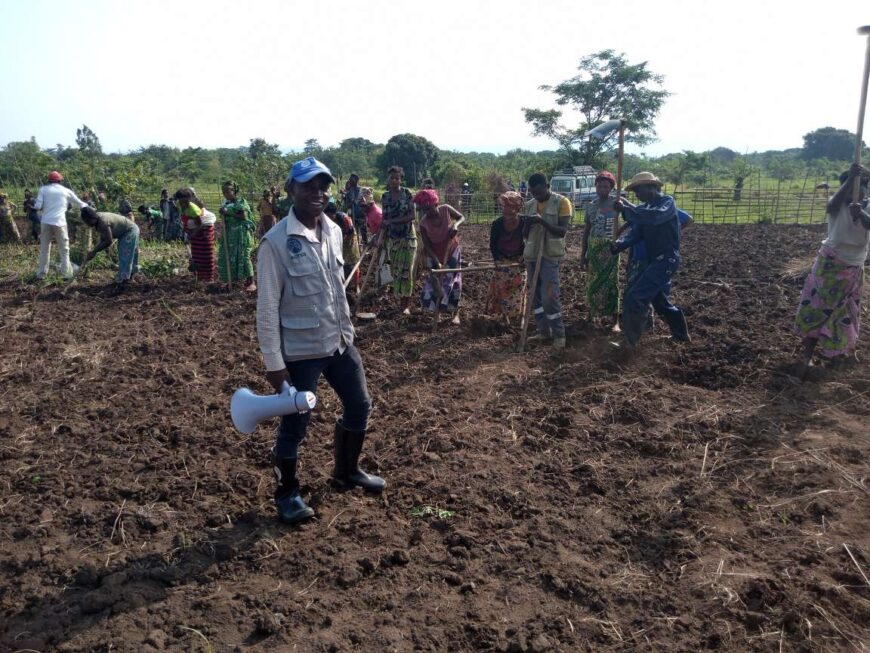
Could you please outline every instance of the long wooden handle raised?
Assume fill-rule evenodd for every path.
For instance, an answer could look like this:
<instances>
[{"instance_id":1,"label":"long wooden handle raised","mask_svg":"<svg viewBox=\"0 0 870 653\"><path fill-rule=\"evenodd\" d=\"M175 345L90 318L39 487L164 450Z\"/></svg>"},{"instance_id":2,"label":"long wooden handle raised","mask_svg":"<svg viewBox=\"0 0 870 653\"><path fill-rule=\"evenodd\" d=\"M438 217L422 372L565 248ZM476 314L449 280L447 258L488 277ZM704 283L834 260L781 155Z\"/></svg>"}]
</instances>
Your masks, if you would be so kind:
<instances>
[{"instance_id":1,"label":"long wooden handle raised","mask_svg":"<svg viewBox=\"0 0 870 653\"><path fill-rule=\"evenodd\" d=\"M867 46L865 54L865 60L863 73L861 94L859 106L858 123L856 133L855 158L855 162L861 163L861 154L863 133L863 129L868 93L868 78L870 78L870 26L866 26L858 29L859 34L867 34ZM853 202L857 202L860 197L860 192L861 174L855 179L853 191Z\"/></svg>"}]
</instances>

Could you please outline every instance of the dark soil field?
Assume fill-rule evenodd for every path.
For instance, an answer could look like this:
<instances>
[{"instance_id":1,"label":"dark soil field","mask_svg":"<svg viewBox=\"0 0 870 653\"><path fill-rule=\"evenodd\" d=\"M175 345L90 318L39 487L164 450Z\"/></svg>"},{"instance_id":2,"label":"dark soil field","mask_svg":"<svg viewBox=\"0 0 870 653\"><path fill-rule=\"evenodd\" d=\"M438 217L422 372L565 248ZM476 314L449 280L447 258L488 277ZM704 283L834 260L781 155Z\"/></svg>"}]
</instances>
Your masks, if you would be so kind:
<instances>
[{"instance_id":1,"label":"dark soil field","mask_svg":"<svg viewBox=\"0 0 870 653\"><path fill-rule=\"evenodd\" d=\"M0 293L0 651L270 651L865 651L870 644L870 513L867 478L870 452L870 363L815 368L809 381L799 385L788 373L798 345L790 326L803 279L783 272L813 257L822 233L813 227L700 225L687 230L674 299L686 309L694 341L678 347L657 326L634 361L619 364L608 351L608 334L585 322L584 280L577 264L579 235L574 231L562 281L570 339L563 353L535 344L523 356L513 352L517 331L480 317L486 277L465 275L464 324L431 330L429 316L402 317L390 301L378 303L379 320L358 324L358 339L375 405L363 465L387 478L388 490L380 499L330 490L331 429L341 407L325 384L300 456L302 491L319 516L300 527L285 527L274 518L269 457L275 422L264 423L251 437L237 433L229 420L229 397L240 385L267 392L256 340L254 297L197 289L190 280L142 281L115 297L99 279L46 288L6 279ZM483 226L463 231L465 264L488 259ZM866 331L859 351L870 356Z\"/></svg>"}]
</instances>

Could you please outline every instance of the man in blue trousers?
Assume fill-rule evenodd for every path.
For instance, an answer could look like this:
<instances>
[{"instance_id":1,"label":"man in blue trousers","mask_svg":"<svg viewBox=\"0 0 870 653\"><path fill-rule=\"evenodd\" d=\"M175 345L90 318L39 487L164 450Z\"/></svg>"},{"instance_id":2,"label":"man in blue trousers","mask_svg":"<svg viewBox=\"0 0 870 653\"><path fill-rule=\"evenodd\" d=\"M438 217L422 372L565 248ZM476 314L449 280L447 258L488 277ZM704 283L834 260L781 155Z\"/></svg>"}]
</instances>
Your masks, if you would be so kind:
<instances>
[{"instance_id":1,"label":"man in blue trousers","mask_svg":"<svg viewBox=\"0 0 870 653\"><path fill-rule=\"evenodd\" d=\"M632 223L633 227L629 235L616 241L610 249L613 255L642 242L645 248L645 266L638 276L627 288L624 299L622 328L624 340L623 346L631 352L636 347L644 330L650 305L669 327L673 339L677 341L689 341L687 324L683 312L670 302L671 281L679 266L680 226L674 198L662 193L662 182L650 172L640 172L632 178L625 190L633 190L641 203L636 206L622 198L615 203L615 208L622 212L626 221Z\"/></svg>"}]
</instances>

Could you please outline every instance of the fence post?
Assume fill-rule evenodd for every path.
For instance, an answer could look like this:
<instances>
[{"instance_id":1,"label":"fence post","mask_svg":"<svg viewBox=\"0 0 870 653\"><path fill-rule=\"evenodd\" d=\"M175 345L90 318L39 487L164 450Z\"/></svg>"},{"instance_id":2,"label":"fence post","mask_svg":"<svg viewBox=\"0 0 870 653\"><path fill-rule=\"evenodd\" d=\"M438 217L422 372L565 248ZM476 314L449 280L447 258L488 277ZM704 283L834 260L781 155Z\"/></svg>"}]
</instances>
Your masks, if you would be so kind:
<instances>
[{"instance_id":1,"label":"fence post","mask_svg":"<svg viewBox=\"0 0 870 653\"><path fill-rule=\"evenodd\" d=\"M802 203L803 196L805 192L807 182L809 175L809 170L807 170L800 194L798 200L797 213L795 223L798 224L800 223L800 211Z\"/></svg>"}]
</instances>

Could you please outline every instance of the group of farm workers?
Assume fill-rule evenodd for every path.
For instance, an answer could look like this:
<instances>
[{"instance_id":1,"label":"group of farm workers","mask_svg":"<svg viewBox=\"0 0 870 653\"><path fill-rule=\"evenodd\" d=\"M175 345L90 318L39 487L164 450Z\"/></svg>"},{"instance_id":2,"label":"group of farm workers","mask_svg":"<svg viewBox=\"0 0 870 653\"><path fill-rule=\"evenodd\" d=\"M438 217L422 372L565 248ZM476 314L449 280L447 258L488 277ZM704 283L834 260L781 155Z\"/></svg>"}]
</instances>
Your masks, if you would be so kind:
<instances>
[{"instance_id":1,"label":"group of farm workers","mask_svg":"<svg viewBox=\"0 0 870 653\"><path fill-rule=\"evenodd\" d=\"M300 390L314 391L322 374L342 401L343 412L334 429L332 485L343 490L359 487L372 494L384 491L385 481L359 467L371 407L362 360L353 343L354 331L346 295L342 290L347 237L355 220L346 215L336 223L328 189L336 180L324 164L311 157L294 164L285 186L295 203L286 216L264 235L258 255L257 331L270 385L279 393L286 381ZM591 314L618 330L618 253L631 250L625 285L619 349L631 353L651 324L652 309L665 321L675 342L690 340L685 315L670 301L671 281L680 266L680 232L692 221L662 189L662 182L650 172L637 173L625 187L638 197L636 205L617 192L614 175L601 171L595 181L597 198L586 208L581 264L587 271L587 301ZM532 307L538 338L551 339L555 348L565 347L565 330L560 299L560 265L566 254L565 239L574 209L569 200L551 191L546 176L535 173L528 180L529 201L513 191L500 195L502 214L491 226L490 247L496 270L490 285L489 305L500 311L516 311L519 290L525 285L518 263L531 280L537 276ZM828 204L828 232L802 293L795 327L804 339L804 370L818 345L824 357L847 356L857 343L863 270L870 242L866 171L857 164L841 177L842 187ZM391 168L390 179L383 201L383 234L393 285L406 310L413 285L416 244L415 209L421 208L420 232L430 274L421 298L425 308L456 310L461 290L461 255L457 228L465 218L454 207L440 203L436 190L425 187L414 195L402 185L402 170ZM295 524L315 515L300 494L297 475L299 447L307 432L309 414L283 416L272 455L277 484L274 501L281 520ZM613 223L618 213L626 220L620 237L613 240ZM457 271L435 278L431 271L446 267ZM858 187L857 200L847 203L848 194Z\"/></svg>"},{"instance_id":2,"label":"group of farm workers","mask_svg":"<svg viewBox=\"0 0 870 653\"><path fill-rule=\"evenodd\" d=\"M382 493L386 481L359 468L359 460L365 441L371 407L363 363L356 347L350 309L343 287L346 276L347 239L352 235L355 218L337 210L329 194L335 178L324 164L311 156L294 164L284 186L294 201L286 216L265 233L259 246L257 269L257 331L268 382L280 394L286 382L300 391L314 391L323 375L342 403L342 414L334 426L332 485L343 490L359 487L370 493ZM616 183L610 173L600 173L597 180L598 199L587 213L588 228L584 233L584 255L593 274L607 276L591 290L602 313L611 319L618 311L611 295L615 288L616 257L622 250L643 245L646 250L626 289L626 305L623 317L624 347L634 348L647 326L651 307L665 320L675 340L689 339L683 312L669 301L671 279L679 265L680 222L673 198L661 193L662 183L651 173L639 173L628 185L641 202L636 205L613 195ZM514 191L501 195L503 214L492 225L490 243L497 274L491 284L490 303L501 311L517 304L515 293L523 284L511 264L520 262L531 279L538 268L532 311L540 338L551 339L555 347L565 347L565 330L560 301L560 264L566 253L565 238L574 210L569 200L551 191L546 176L536 173L528 179L529 201ZM406 311L414 285L418 227L429 274L420 297L424 308L454 312L460 300L462 261L458 229L465 217L452 206L440 203L436 189L424 188L414 194L402 184L402 168L392 167L382 203L383 221L373 233L375 251L384 250L391 285ZM282 416L271 458L277 481L274 504L282 521L296 523L311 518L315 512L301 497L298 476L299 447L307 432L310 413ZM617 211L625 216L631 231L602 250L599 241L605 239ZM436 276L430 272L439 268L456 271ZM361 194L345 194L352 205ZM418 225L415 218L417 207L423 213Z\"/></svg>"},{"instance_id":3,"label":"group of farm workers","mask_svg":"<svg viewBox=\"0 0 870 653\"><path fill-rule=\"evenodd\" d=\"M241 281L248 292L256 292L252 256L255 244L254 232L257 226L253 220L249 204L239 193L239 186L231 180L222 185L224 200L218 212L225 220L226 232L215 252L215 214L207 210L192 188L181 188L170 198L165 190L161 199L161 211L151 210L143 205L139 209L151 223L160 225L161 238L174 237L176 220L189 247L190 269L200 281L211 283L219 277L222 281ZM101 251L118 242L118 270L115 281L122 286L139 272L139 251L140 229L132 218L132 210L127 214L98 211L63 184L64 178L58 171L52 171L32 202L30 197L26 197L28 216L33 212L40 245L36 276L41 279L48 273L51 248L54 241L59 251L58 270L63 277L70 278L81 268L71 262L66 212L71 207L80 209L83 223L95 230L100 238L96 246L83 256L81 270ZM0 223L4 241L13 239L5 237L6 232L18 236L17 227L7 206L5 194L0 193Z\"/></svg>"},{"instance_id":4,"label":"group of farm workers","mask_svg":"<svg viewBox=\"0 0 870 653\"><path fill-rule=\"evenodd\" d=\"M219 211L227 221L227 249L215 253L214 216L189 187L174 194L191 252L191 268L202 281L212 281L218 268L223 279L228 271L257 293L257 333L269 384L280 394L286 381L300 391L314 391L322 375L340 398L343 411L333 431L334 466L330 483L343 490L359 487L370 493L382 493L386 481L359 468L372 406L344 287L348 275L359 276L360 235L381 258L376 260L381 285L390 285L404 312L409 312L418 263L417 233L422 241L422 268L430 271L419 297L424 308L452 313L456 322L462 287L462 257L458 228L466 218L458 209L442 203L431 182L415 193L403 185L403 170L396 166L389 169L387 189L378 208L369 189L359 188L354 177L345 189L342 212L329 192L336 179L322 162L310 156L294 164L286 181L287 201L281 206L272 202L272 219L261 231L255 284L251 259L255 230L250 208L232 181L222 185L225 200ZM595 178L596 198L586 207L580 264L587 272L586 296L590 317L623 336L616 350L630 355L650 327L654 310L668 327L673 341L690 340L685 315L670 299L672 280L679 267L681 230L692 221L662 189L662 182L651 172L637 173L620 194L613 175L603 170ZM560 266L566 255L566 236L574 211L571 200L551 191L546 177L538 172L528 177L528 199L511 190L500 195L501 214L491 225L489 243L495 269L489 285L488 311L510 318L518 316L526 283L535 280L531 310L538 339L561 349L567 344L560 294ZM858 341L861 295L870 238L867 187L870 174L856 163L841 176L841 186L827 206L827 234L801 294L795 330L804 340L797 376L804 377L818 349L823 357L839 359L852 353ZM138 269L138 226L123 215L96 211L62 184L62 175L52 171L33 204L41 213L39 275L46 275L51 241L56 240L61 254L60 271L66 276L73 275L64 215L69 204L80 208L84 222L99 233L99 243L84 257L84 266L100 251L118 241L119 281L127 281ZM271 456L276 477L275 506L282 521L295 524L315 515L300 494L297 474L299 447L308 430L310 413L283 416ZM618 287L618 254L630 250L621 312ZM617 215L624 217L623 227L614 234ZM626 199L631 190L639 203Z\"/></svg>"}]
</instances>

